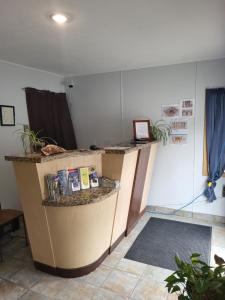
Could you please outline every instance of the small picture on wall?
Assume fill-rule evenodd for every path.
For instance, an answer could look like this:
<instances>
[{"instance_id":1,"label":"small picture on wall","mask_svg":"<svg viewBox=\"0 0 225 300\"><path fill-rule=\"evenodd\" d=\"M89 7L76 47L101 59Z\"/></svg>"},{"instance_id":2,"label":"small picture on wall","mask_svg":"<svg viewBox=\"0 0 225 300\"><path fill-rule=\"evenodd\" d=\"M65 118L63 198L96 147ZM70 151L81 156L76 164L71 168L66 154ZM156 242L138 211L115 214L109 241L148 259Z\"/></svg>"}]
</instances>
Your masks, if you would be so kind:
<instances>
[{"instance_id":1,"label":"small picture on wall","mask_svg":"<svg viewBox=\"0 0 225 300\"><path fill-rule=\"evenodd\" d=\"M181 102L181 108L184 109L189 109L194 107L194 99L182 99Z\"/></svg>"},{"instance_id":2,"label":"small picture on wall","mask_svg":"<svg viewBox=\"0 0 225 300\"><path fill-rule=\"evenodd\" d=\"M175 118L180 116L180 108L179 104L172 104L170 105L162 105L162 118Z\"/></svg>"},{"instance_id":3,"label":"small picture on wall","mask_svg":"<svg viewBox=\"0 0 225 300\"><path fill-rule=\"evenodd\" d=\"M193 109L182 109L182 117L193 117L194 111L193 113Z\"/></svg>"},{"instance_id":4,"label":"small picture on wall","mask_svg":"<svg viewBox=\"0 0 225 300\"><path fill-rule=\"evenodd\" d=\"M171 121L170 122L171 134L187 134L188 132L188 121L185 119L176 119Z\"/></svg>"},{"instance_id":5,"label":"small picture on wall","mask_svg":"<svg viewBox=\"0 0 225 300\"><path fill-rule=\"evenodd\" d=\"M0 105L0 122L1 126L15 126L15 107L13 106Z\"/></svg>"},{"instance_id":6,"label":"small picture on wall","mask_svg":"<svg viewBox=\"0 0 225 300\"><path fill-rule=\"evenodd\" d=\"M194 116L194 99L183 99L180 101L181 113L181 117L185 117L190 118Z\"/></svg>"},{"instance_id":7,"label":"small picture on wall","mask_svg":"<svg viewBox=\"0 0 225 300\"><path fill-rule=\"evenodd\" d=\"M170 138L170 144L180 145L187 144L187 135L178 134L176 135L171 135Z\"/></svg>"}]
</instances>

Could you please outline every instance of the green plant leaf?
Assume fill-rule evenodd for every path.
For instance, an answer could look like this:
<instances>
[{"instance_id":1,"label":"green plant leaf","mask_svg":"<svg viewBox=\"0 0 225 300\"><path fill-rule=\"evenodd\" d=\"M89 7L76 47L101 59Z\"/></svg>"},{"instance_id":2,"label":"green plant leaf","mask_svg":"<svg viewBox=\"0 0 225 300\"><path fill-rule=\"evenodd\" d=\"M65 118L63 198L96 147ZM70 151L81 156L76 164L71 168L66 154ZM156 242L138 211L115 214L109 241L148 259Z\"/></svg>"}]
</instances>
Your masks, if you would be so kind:
<instances>
[{"instance_id":1,"label":"green plant leaf","mask_svg":"<svg viewBox=\"0 0 225 300\"><path fill-rule=\"evenodd\" d=\"M171 293L174 293L179 291L182 289L177 285L176 285L172 288Z\"/></svg>"},{"instance_id":2,"label":"green plant leaf","mask_svg":"<svg viewBox=\"0 0 225 300\"><path fill-rule=\"evenodd\" d=\"M162 120L160 120L158 121L150 124L152 134L155 140L162 141L164 145L166 144L170 134L171 130L169 125Z\"/></svg>"},{"instance_id":3,"label":"green plant leaf","mask_svg":"<svg viewBox=\"0 0 225 300\"><path fill-rule=\"evenodd\" d=\"M202 255L198 253L193 253L191 256L191 258L198 257L200 257Z\"/></svg>"},{"instance_id":4,"label":"green plant leaf","mask_svg":"<svg viewBox=\"0 0 225 300\"><path fill-rule=\"evenodd\" d=\"M178 255L175 256L175 261L178 267L181 268L182 268L183 264L182 266L182 261L180 259Z\"/></svg>"},{"instance_id":5,"label":"green plant leaf","mask_svg":"<svg viewBox=\"0 0 225 300\"><path fill-rule=\"evenodd\" d=\"M178 298L178 300L190 300L190 298L189 297L182 294L183 295L179 295Z\"/></svg>"},{"instance_id":6,"label":"green plant leaf","mask_svg":"<svg viewBox=\"0 0 225 300\"><path fill-rule=\"evenodd\" d=\"M166 282L170 282L175 280L178 278L174 275L177 273L174 273L172 274L165 279Z\"/></svg>"},{"instance_id":7,"label":"green plant leaf","mask_svg":"<svg viewBox=\"0 0 225 300\"><path fill-rule=\"evenodd\" d=\"M179 295L178 299L199 300L220 300L225 299L225 265L221 265L215 268L210 267L204 262L200 260L200 254L194 252L190 258L191 262L192 263L188 263L181 260L178 255L175 256L175 260L178 267L178 270L166 278L164 282L167 282L166 287L168 288L168 292L171 293L177 292Z\"/></svg>"},{"instance_id":8,"label":"green plant leaf","mask_svg":"<svg viewBox=\"0 0 225 300\"><path fill-rule=\"evenodd\" d=\"M28 128L24 129L19 129L14 132L20 136L22 143L23 147L26 153L27 144L26 146L26 141L28 138L29 142L29 143L34 150L38 149L36 148L38 147L45 146L43 145L48 144L48 140L56 144L57 144L55 140L50 137L39 137L40 132L44 130L40 130L36 132L33 131Z\"/></svg>"}]
</instances>

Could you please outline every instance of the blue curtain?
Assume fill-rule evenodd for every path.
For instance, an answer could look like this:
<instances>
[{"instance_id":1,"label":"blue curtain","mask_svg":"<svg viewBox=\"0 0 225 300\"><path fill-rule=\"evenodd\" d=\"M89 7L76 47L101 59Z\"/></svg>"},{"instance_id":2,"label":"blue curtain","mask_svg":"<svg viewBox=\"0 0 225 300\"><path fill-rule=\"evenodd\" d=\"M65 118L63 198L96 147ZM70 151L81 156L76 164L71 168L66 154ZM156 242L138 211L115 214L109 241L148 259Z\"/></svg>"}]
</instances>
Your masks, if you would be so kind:
<instances>
[{"instance_id":1,"label":"blue curtain","mask_svg":"<svg viewBox=\"0 0 225 300\"><path fill-rule=\"evenodd\" d=\"M225 168L225 88L220 88L216 89L206 89L206 109L205 107L206 114L206 130L207 146L208 168L208 179L207 186L204 192L204 194L208 199L210 203L217 199L215 194L214 189L216 185L216 181L223 175Z\"/></svg>"}]
</instances>

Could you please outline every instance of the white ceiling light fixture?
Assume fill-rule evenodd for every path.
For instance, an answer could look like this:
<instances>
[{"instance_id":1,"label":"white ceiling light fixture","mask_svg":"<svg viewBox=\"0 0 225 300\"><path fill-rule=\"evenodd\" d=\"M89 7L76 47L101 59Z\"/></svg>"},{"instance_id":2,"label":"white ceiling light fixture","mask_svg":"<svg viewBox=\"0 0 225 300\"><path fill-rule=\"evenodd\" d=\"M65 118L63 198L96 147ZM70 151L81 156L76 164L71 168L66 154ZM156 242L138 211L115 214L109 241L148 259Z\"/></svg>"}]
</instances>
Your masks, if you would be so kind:
<instances>
[{"instance_id":1,"label":"white ceiling light fixture","mask_svg":"<svg viewBox=\"0 0 225 300\"><path fill-rule=\"evenodd\" d=\"M70 22L72 19L72 17L67 14L61 13L51 13L53 14L49 14L51 15L49 16L51 20L60 25Z\"/></svg>"}]
</instances>

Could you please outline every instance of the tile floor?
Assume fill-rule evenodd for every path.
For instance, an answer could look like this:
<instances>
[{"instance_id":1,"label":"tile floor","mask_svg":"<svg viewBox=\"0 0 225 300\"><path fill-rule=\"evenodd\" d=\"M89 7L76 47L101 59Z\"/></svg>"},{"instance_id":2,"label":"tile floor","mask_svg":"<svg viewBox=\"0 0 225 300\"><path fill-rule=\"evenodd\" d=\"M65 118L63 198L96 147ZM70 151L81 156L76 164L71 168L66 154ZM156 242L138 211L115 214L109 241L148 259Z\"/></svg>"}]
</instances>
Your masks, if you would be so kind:
<instances>
[{"instance_id":1,"label":"tile floor","mask_svg":"<svg viewBox=\"0 0 225 300\"><path fill-rule=\"evenodd\" d=\"M66 279L52 276L36 270L33 266L29 248L25 246L25 242L21 235L21 231L15 232L11 241L3 247L4 262L0 264L0 300L12 300L16 299L25 300L48 300L52 299L59 300L123 300L127 299L136 300L177 300L176 296L168 294L163 281L172 271L136 262L123 258L135 239L151 216L147 212L141 219L131 234L120 243L111 255L107 257L103 263L95 271L88 275L80 278L72 279ZM215 253L225 257L225 225L221 224L216 224L204 221L189 218L170 216L171 217L161 215L158 217L206 225L212 225L213 229L212 244L212 258ZM211 263L213 264L213 258Z\"/></svg>"}]
</instances>

